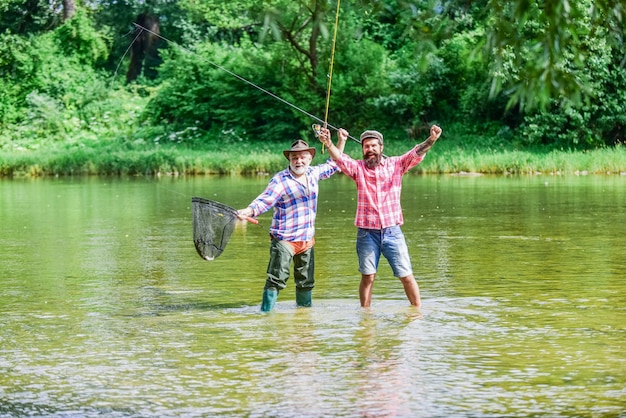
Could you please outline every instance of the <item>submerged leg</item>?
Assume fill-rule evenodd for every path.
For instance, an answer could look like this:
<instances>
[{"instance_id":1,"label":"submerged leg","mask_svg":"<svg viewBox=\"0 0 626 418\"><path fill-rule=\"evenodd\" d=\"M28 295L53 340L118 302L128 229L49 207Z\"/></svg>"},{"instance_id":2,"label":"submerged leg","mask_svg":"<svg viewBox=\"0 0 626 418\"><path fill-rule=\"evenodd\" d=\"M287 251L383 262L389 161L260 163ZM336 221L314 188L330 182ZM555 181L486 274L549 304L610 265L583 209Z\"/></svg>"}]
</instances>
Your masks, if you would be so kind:
<instances>
[{"instance_id":1,"label":"submerged leg","mask_svg":"<svg viewBox=\"0 0 626 418\"><path fill-rule=\"evenodd\" d=\"M314 277L314 247L307 250L294 256L294 279L296 286L296 303L298 307L312 307L312 290L314 287L315 282Z\"/></svg>"},{"instance_id":2,"label":"submerged leg","mask_svg":"<svg viewBox=\"0 0 626 418\"><path fill-rule=\"evenodd\" d=\"M278 292L286 287L286 283L289 277L289 270L293 255L293 250L291 246L284 242L272 239L270 247L270 259L268 265L266 282L264 288L262 305L261 306L261 311L267 312L274 308L278 296Z\"/></svg>"},{"instance_id":3,"label":"submerged leg","mask_svg":"<svg viewBox=\"0 0 626 418\"><path fill-rule=\"evenodd\" d=\"M418 307L421 307L421 301L419 287L413 275L411 275L404 277L400 278L401 281L404 287L405 293L411 305Z\"/></svg>"},{"instance_id":4,"label":"submerged leg","mask_svg":"<svg viewBox=\"0 0 626 418\"><path fill-rule=\"evenodd\" d=\"M276 303L278 295L278 290L275 288L266 288L263 293L263 297L261 307L261 311L266 312L271 311L274 307Z\"/></svg>"},{"instance_id":5,"label":"submerged leg","mask_svg":"<svg viewBox=\"0 0 626 418\"><path fill-rule=\"evenodd\" d=\"M301 290L296 290L296 303L298 307L311 307L312 305L312 291L310 290L303 291Z\"/></svg>"},{"instance_id":6,"label":"submerged leg","mask_svg":"<svg viewBox=\"0 0 626 418\"><path fill-rule=\"evenodd\" d=\"M362 274L359 290L360 302L362 307L370 307L371 305L372 293L373 285L376 275L377 274Z\"/></svg>"}]
</instances>

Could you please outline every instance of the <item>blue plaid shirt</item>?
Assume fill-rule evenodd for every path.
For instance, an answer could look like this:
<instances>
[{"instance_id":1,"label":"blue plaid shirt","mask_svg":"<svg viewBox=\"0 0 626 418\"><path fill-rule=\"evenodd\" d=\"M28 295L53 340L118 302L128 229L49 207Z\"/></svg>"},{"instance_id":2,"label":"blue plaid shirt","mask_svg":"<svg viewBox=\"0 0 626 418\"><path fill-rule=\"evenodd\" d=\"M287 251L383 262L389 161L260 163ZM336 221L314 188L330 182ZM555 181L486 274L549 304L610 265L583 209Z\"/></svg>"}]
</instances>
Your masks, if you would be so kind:
<instances>
[{"instance_id":1,"label":"blue plaid shirt","mask_svg":"<svg viewBox=\"0 0 626 418\"><path fill-rule=\"evenodd\" d=\"M332 160L316 166L309 166L305 174L307 186L296 180L288 168L275 174L269 182L265 190L249 205L253 211L253 216L256 217L274 207L274 212L270 229L270 234L279 240L295 242L312 240L315 232L314 228L315 224L319 186L319 180L323 180L328 178L338 171L336 164Z\"/></svg>"}]
</instances>

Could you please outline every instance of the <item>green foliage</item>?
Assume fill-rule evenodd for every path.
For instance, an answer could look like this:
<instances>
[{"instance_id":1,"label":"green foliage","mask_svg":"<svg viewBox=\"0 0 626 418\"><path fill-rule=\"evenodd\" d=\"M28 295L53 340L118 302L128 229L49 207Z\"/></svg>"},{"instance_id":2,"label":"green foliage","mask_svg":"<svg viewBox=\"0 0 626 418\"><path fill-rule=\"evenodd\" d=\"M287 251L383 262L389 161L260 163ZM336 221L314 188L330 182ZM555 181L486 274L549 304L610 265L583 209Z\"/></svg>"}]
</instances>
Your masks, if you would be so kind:
<instances>
[{"instance_id":1,"label":"green foliage","mask_svg":"<svg viewBox=\"0 0 626 418\"><path fill-rule=\"evenodd\" d=\"M578 77L584 79L589 96L585 102L575 102L555 103L551 108L531 113L525 117L521 132L530 144L550 144L562 147L572 147L583 148L613 145L624 141L626 115L626 70L619 64L622 57L614 55L600 29L595 36L588 36L583 43L585 49L593 53L587 61L585 69L580 71Z\"/></svg>"},{"instance_id":2,"label":"green foliage","mask_svg":"<svg viewBox=\"0 0 626 418\"><path fill-rule=\"evenodd\" d=\"M140 111L144 106L145 99L130 90L120 89L96 68L107 53L104 37L95 31L86 15L78 13L76 17L53 31L39 36L26 38L7 34L1 35L4 41L0 45L0 83L7 86L3 91L3 100L0 106L0 147L11 149L36 149L47 146L52 141L78 142L85 139L129 135L129 129L135 129Z\"/></svg>"},{"instance_id":3,"label":"green foliage","mask_svg":"<svg viewBox=\"0 0 626 418\"><path fill-rule=\"evenodd\" d=\"M133 42L136 34L134 24L141 13L148 13L157 17L159 21L160 33L175 42L180 43L186 40L193 42L202 39L205 35L200 25L189 20L188 10L181 9L181 2L168 0L151 0L147 1L125 0L99 0L95 2L90 2L89 6L92 11L90 16L94 22L94 26L100 33L105 34L110 51L106 64L106 69L112 73L127 65L129 60L129 48ZM157 43L159 48L166 47L164 40Z\"/></svg>"},{"instance_id":4,"label":"green foliage","mask_svg":"<svg viewBox=\"0 0 626 418\"><path fill-rule=\"evenodd\" d=\"M380 121L385 119L385 114L394 106L388 102L395 99L387 97L391 90L387 80L391 76L402 77L395 71L395 65L386 52L381 46L366 39L347 43L337 54L337 59L330 98L332 107L329 119L347 127L354 126L362 127L363 130L375 125ZM402 111L387 114L390 120L395 120Z\"/></svg>"},{"instance_id":5,"label":"green foliage","mask_svg":"<svg viewBox=\"0 0 626 418\"><path fill-rule=\"evenodd\" d=\"M161 76L168 81L164 82L147 108L145 114L146 118L154 123L167 123L175 130L190 126L219 135L232 136L228 132L233 132L235 137L248 136L261 140L267 140L286 135L291 126L293 116L290 110L270 96L262 92L244 80L254 80L255 85L271 91L271 83L277 81L271 67L267 65L269 57L263 51L255 49L246 50L242 48L214 45L207 45L191 54L184 51L180 53L165 54L165 62L161 71Z\"/></svg>"},{"instance_id":6,"label":"green foliage","mask_svg":"<svg viewBox=\"0 0 626 418\"><path fill-rule=\"evenodd\" d=\"M309 124L325 117L336 1L324 0L297 2L286 0L208 2L153 0L146 2L109 0L81 5L73 19L63 22L60 3L0 1L0 95L0 149L29 153L55 145L109 143L135 155L127 163L132 167L148 159L135 148L174 147L186 150L279 143L301 137L313 141ZM596 1L536 3L524 1L421 1L399 0L365 1L346 0L341 5L327 122L349 129L354 136L366 128L380 129L393 143L426 138L430 123L461 126L464 133L498 138L500 147L518 151L522 148L588 149L623 144L626 123L623 24L625 2ZM133 20L144 11L160 17L162 35L175 43L162 40L164 63L158 67L157 80L139 79L129 87L121 85L127 62ZM187 170L195 165L158 154L149 163L128 171ZM486 172L502 165L494 159L486 164L466 164ZM228 166L229 170L254 170L258 168L247 161ZM485 159L485 142L470 141ZM27 13L15 22L8 20L22 9ZM117 158L105 166L119 172ZM523 161L511 164L517 170L528 163ZM90 166L79 170L90 172L101 170ZM84 153L77 161L94 157ZM37 170L48 170L42 163Z\"/></svg>"},{"instance_id":7,"label":"green foliage","mask_svg":"<svg viewBox=\"0 0 626 418\"><path fill-rule=\"evenodd\" d=\"M461 32L442 42L437 54L446 67L445 78L436 84L436 100L444 104L447 112L458 112L456 120L470 120L476 123L486 123L503 118L505 105L502 95L492 99L489 92L488 75L488 67L478 49L485 35L483 28L470 28L466 31Z\"/></svg>"},{"instance_id":8,"label":"green foliage","mask_svg":"<svg viewBox=\"0 0 626 418\"><path fill-rule=\"evenodd\" d=\"M0 3L0 34L7 33L12 33L20 35L38 33L50 29L60 20L56 14L58 4L53 1L43 0L31 0L27 1L21 0L2 0Z\"/></svg>"},{"instance_id":9,"label":"green foliage","mask_svg":"<svg viewBox=\"0 0 626 418\"><path fill-rule=\"evenodd\" d=\"M31 42L26 38L5 33L0 35L0 79L2 100L0 103L0 126L19 120L22 116L22 110L26 96L31 89L31 85L35 71L36 64L32 57L30 50Z\"/></svg>"},{"instance_id":10,"label":"green foliage","mask_svg":"<svg viewBox=\"0 0 626 418\"><path fill-rule=\"evenodd\" d=\"M73 20L54 31L35 37L24 38L16 35L3 34L0 44L0 72L3 82L9 84L13 87L4 91L6 100L0 115L0 122L7 123L33 122L33 118L37 119L46 115L56 119L70 119L76 115L70 114L94 98L91 94L91 85L105 82L93 66L95 58L106 56L106 48L85 17L79 14L74 25ZM59 121L48 124L46 121L45 126L53 127L52 135L58 134ZM74 45L70 41L69 33L73 35ZM69 114L61 115L62 110L67 110ZM51 114L52 107L57 108Z\"/></svg>"},{"instance_id":11,"label":"green foliage","mask_svg":"<svg viewBox=\"0 0 626 418\"><path fill-rule=\"evenodd\" d=\"M107 40L103 34L96 31L91 20L84 11L79 10L74 17L55 30L56 41L60 47L60 52L65 55L75 57L82 63L92 66L102 63L108 56L108 52Z\"/></svg>"},{"instance_id":12,"label":"green foliage","mask_svg":"<svg viewBox=\"0 0 626 418\"><path fill-rule=\"evenodd\" d=\"M488 52L493 53L492 95L507 89L510 95L509 108L519 105L523 109L529 111L538 107L544 110L556 100L579 104L592 95L587 84L591 79L585 77L585 68L594 57L594 50L586 48L584 40L598 36L598 31L608 31L604 35L612 48L623 49L623 22L626 17L626 1L615 2L584 0L573 2L567 0L537 3L525 1L512 2L498 0L490 2L490 16L486 23Z\"/></svg>"},{"instance_id":13,"label":"green foliage","mask_svg":"<svg viewBox=\"0 0 626 418\"><path fill-rule=\"evenodd\" d=\"M256 24L250 13L259 3L257 0L241 0L233 2L225 2L222 0L206 0L199 2L191 0L182 0L180 3L181 8L187 10L190 18L194 23L201 24L205 22L213 26L218 30L231 29L236 29Z\"/></svg>"}]
</instances>

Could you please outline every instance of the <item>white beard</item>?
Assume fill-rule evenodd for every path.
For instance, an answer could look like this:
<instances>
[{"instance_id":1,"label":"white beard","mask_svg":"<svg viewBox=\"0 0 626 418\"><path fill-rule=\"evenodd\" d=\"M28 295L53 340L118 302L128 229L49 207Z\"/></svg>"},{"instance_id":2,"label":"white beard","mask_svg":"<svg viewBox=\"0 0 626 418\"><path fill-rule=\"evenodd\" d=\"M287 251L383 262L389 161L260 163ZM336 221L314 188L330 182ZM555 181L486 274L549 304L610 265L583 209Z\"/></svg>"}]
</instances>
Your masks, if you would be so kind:
<instances>
[{"instance_id":1,"label":"white beard","mask_svg":"<svg viewBox=\"0 0 626 418\"><path fill-rule=\"evenodd\" d=\"M297 175L295 176L300 176L306 173L306 171L307 167L304 165L297 167L291 164L290 163L290 168L293 174Z\"/></svg>"}]
</instances>

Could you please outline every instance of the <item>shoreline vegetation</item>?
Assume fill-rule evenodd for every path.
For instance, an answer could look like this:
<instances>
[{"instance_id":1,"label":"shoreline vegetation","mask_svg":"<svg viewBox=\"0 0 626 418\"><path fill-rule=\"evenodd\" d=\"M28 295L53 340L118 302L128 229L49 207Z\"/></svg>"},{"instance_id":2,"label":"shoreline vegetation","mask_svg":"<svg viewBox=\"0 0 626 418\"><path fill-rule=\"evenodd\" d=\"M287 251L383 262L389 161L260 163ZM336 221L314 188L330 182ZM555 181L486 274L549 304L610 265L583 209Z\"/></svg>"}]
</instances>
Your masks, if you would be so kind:
<instances>
[{"instance_id":1,"label":"shoreline vegetation","mask_svg":"<svg viewBox=\"0 0 626 418\"><path fill-rule=\"evenodd\" d=\"M47 2L6 1L0 17L0 178L28 178L74 176L133 176L268 175L286 167L282 152L298 137L321 149L321 144L312 136L311 122L329 121L349 129L356 138L364 129L377 129L385 134L385 155L400 155L425 138L432 123L441 126L444 133L422 164L410 171L414 174L518 175L626 174L626 78L624 30L626 2L556 1L546 7L526 2L441 2L436 8L429 2L354 2L344 5L341 22L325 2L312 2L316 7L302 7L301 3L287 0L210 2L135 1L123 2L66 2L51 9ZM337 56L331 103L328 58L332 64ZM351 141L345 151L361 159L361 146ZM325 32L334 26L341 42L334 43ZM315 164L328 158L318 151Z\"/></svg>"},{"instance_id":2,"label":"shoreline vegetation","mask_svg":"<svg viewBox=\"0 0 626 418\"><path fill-rule=\"evenodd\" d=\"M309 125L323 111L356 135L366 129L379 129L385 136L385 155L401 155L426 137L431 123L441 126L444 134L413 174L515 175L626 174L625 115L626 74L622 25L624 4L602 4L588 0L574 3L555 2L552 8L512 6L450 2L433 9L429 2L355 3L343 10L349 12L342 20L331 106L326 60L336 52L322 29L332 27L333 13L320 2L312 9L291 1L250 2L232 0L222 8L209 7L203 2L129 2L122 7L114 1L78 6L72 0L53 10L43 2L34 2L25 14L23 2L9 2L4 11L0 47L0 178L28 178L66 176L143 176L268 175L286 167L282 152L298 136L322 150ZM149 24L167 37L150 36L142 25L128 32L130 22ZM351 141L346 150L352 157L361 158L361 146ZM328 158L318 151L315 164Z\"/></svg>"},{"instance_id":3,"label":"shoreline vegetation","mask_svg":"<svg viewBox=\"0 0 626 418\"><path fill-rule=\"evenodd\" d=\"M109 175L128 176L183 176L206 175L268 175L285 168L286 164L282 151L288 147L287 141L266 142L258 141L241 141L237 142L207 141L195 146L175 144L151 144L146 141L125 142L106 140L102 141L49 143L33 149L0 149L0 178ZM445 133L427 155L424 161L411 171L417 174L494 175L582 175L591 174L614 175L626 175L626 145L590 150L540 149L512 148L510 144L502 144L495 140L472 138L468 141L452 134L447 139ZM418 142L409 140L386 140L384 152L390 156L399 155L407 151ZM356 158L361 158L359 144L351 141L346 145L346 152ZM317 165L329 157L327 153L318 152L313 163ZM321 150L321 144L314 138L304 138L312 145Z\"/></svg>"}]
</instances>

